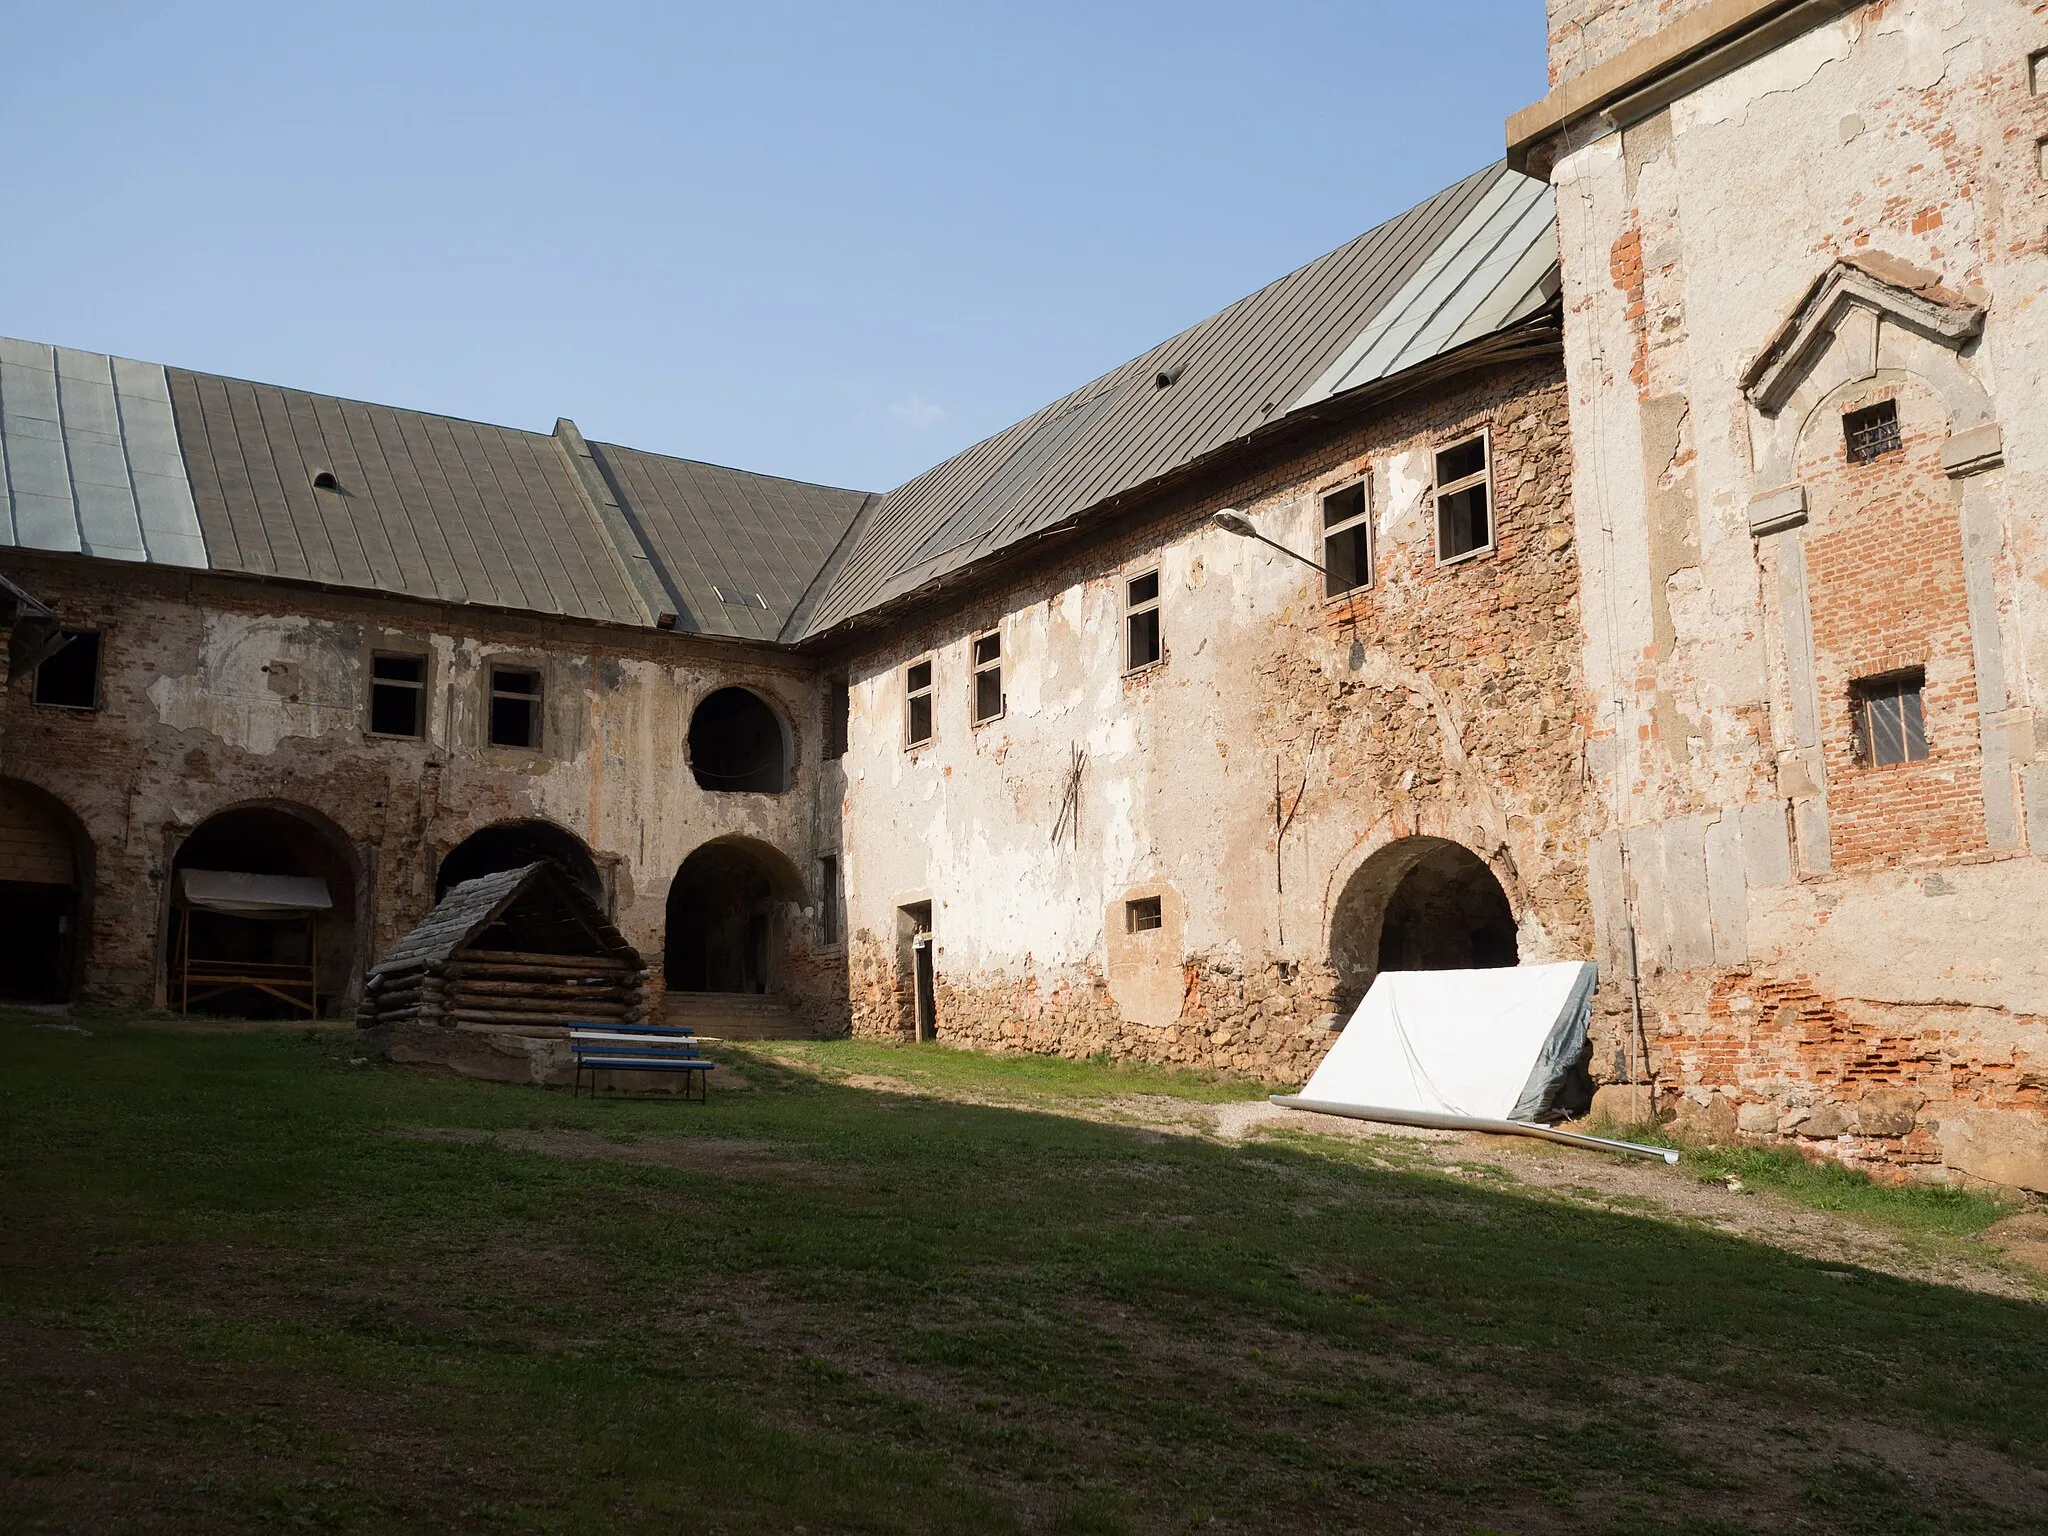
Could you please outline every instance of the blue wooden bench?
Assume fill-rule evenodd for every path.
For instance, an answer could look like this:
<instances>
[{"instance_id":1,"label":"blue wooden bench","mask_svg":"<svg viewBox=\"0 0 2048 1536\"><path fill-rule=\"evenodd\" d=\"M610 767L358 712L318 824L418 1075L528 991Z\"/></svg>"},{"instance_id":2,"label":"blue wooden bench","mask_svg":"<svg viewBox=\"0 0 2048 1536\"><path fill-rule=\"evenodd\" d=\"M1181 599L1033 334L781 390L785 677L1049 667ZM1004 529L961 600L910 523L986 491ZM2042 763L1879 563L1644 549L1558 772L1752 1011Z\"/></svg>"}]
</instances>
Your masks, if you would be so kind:
<instances>
[{"instance_id":1,"label":"blue wooden bench","mask_svg":"<svg viewBox=\"0 0 2048 1536\"><path fill-rule=\"evenodd\" d=\"M684 1098L689 1099L693 1082L698 1100L708 1099L708 1077L717 1064L699 1056L694 1029L651 1025L613 1025L592 1023L570 1029L570 1043L575 1072L572 1097L580 1094L584 1074L588 1071L593 1099L597 1096L599 1072L624 1070L683 1073Z\"/></svg>"}]
</instances>

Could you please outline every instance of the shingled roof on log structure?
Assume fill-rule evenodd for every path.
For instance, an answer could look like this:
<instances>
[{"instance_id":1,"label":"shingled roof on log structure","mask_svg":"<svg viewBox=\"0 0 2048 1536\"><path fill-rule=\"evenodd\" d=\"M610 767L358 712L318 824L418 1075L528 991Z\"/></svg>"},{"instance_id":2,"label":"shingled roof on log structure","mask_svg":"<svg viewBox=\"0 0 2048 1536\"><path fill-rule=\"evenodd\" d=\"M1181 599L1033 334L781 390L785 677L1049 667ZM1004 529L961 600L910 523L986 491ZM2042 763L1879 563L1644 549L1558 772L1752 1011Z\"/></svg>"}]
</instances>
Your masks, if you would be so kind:
<instances>
[{"instance_id":1,"label":"shingled roof on log structure","mask_svg":"<svg viewBox=\"0 0 2048 1536\"><path fill-rule=\"evenodd\" d=\"M505 922L516 931L488 948L560 955L568 959L595 954L639 966L640 956L582 888L549 863L544 861L479 877L454 886L419 925L391 946L371 969L370 977L449 960L487 934L494 924ZM543 896L552 899L556 912L526 908L514 912L522 897Z\"/></svg>"}]
</instances>

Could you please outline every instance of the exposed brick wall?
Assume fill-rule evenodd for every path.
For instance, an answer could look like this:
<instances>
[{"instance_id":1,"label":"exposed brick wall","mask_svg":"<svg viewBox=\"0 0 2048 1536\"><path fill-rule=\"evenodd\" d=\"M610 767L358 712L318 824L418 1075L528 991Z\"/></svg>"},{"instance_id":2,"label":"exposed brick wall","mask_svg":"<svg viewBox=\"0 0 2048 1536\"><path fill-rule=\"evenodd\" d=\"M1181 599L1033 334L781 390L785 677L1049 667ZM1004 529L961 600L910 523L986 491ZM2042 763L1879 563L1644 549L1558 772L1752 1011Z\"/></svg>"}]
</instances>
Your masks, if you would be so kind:
<instances>
[{"instance_id":1,"label":"exposed brick wall","mask_svg":"<svg viewBox=\"0 0 2048 1536\"><path fill-rule=\"evenodd\" d=\"M1550 0L1547 7L1549 76L1554 87L1617 55L1687 13L1699 8L1707 0Z\"/></svg>"},{"instance_id":2,"label":"exposed brick wall","mask_svg":"<svg viewBox=\"0 0 2048 1536\"><path fill-rule=\"evenodd\" d=\"M1105 855L1081 840L1073 901L1087 914L1096 939L1080 950L1043 946L998 964L953 959L992 936L949 927L944 857L906 858L915 830L887 831L906 809L943 802L987 861L1011 840L1041 848L1069 742L1064 704L1043 722L1014 707L1002 734L960 732L915 755L896 750L894 714L857 715L848 797L851 1008L856 1033L901 1039L912 1029L911 976L890 918L903 891L924 890L936 904L939 1037L988 1048L1121 1057L1299 1082L1329 1046L1332 1010L1351 998L1331 958L1332 929L1362 916L1345 902L1347 883L1374 852L1416 834L1456 840L1484 858L1547 959L1590 956L1576 560L1571 528L1566 401L1553 366L1531 364L1406 400L1304 454L1233 481L1196 488L1147 526L899 635L851 661L859 700L890 700L907 658L934 653L942 709L963 679L966 636L1073 596L1113 615L1116 583L1178 542L1203 538L1211 508L1237 505L1261 522L1367 470L1375 473L1375 580L1371 587L1326 603L1306 571L1286 576L1304 593L1257 635L1193 626L1169 590L1166 668L1122 681L1101 727L1123 712L1163 733L1153 753L1225 764L1210 777L1178 778L1179 762L1139 769L1130 816L1157 855L1144 880L1175 886L1202 934L1183 954L1181 1016L1167 1026L1134 1023L1117 1004L1103 958L1095 887ZM1480 426L1490 430L1497 548L1463 564L1438 563L1429 496L1390 528L1383 475L1398 454L1413 473L1430 450ZM1178 671L1214 646L1227 646L1228 666L1186 703L1199 727L1180 712ZM1273 832L1276 756L1289 826L1277 875ZM1189 826L1214 820L1215 834L1185 839L1170 826L1183 797ZM1216 892L1207 861L1218 836L1234 849ZM999 769L1006 791L979 793L972 775ZM1114 647L1107 628L1085 644ZM1061 653L1060 675L1082 664Z\"/></svg>"}]
</instances>

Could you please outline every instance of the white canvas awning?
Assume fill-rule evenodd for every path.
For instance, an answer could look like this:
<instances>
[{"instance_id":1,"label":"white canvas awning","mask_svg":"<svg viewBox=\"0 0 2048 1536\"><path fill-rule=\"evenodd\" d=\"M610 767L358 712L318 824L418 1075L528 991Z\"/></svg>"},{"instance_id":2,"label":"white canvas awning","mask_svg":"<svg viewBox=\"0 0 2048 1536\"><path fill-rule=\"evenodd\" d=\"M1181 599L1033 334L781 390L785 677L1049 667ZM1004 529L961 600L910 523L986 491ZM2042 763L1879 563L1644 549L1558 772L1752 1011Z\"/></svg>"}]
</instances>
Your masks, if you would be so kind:
<instances>
[{"instance_id":1,"label":"white canvas awning","mask_svg":"<svg viewBox=\"0 0 2048 1536\"><path fill-rule=\"evenodd\" d=\"M1273 1100L1290 1107L1390 1123L1497 1131L1609 1146L1677 1160L1665 1151L1554 1131L1544 1124L1566 1111L1569 1079L1585 1051L1597 968L1586 961L1486 969L1382 972L1301 1094Z\"/></svg>"},{"instance_id":2,"label":"white canvas awning","mask_svg":"<svg viewBox=\"0 0 2048 1536\"><path fill-rule=\"evenodd\" d=\"M263 919L300 917L333 908L333 900L324 880L316 877L266 875L240 872L188 869L180 872L180 892L189 905L236 916Z\"/></svg>"}]
</instances>

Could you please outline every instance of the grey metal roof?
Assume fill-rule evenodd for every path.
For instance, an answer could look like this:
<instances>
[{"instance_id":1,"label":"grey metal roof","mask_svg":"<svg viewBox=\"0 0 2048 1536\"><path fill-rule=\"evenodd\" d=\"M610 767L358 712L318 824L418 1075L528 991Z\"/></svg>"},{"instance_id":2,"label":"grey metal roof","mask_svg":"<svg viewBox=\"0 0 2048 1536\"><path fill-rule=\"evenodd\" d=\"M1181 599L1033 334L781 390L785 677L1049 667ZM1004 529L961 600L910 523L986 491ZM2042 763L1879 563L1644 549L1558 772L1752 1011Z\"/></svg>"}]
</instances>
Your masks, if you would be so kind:
<instances>
[{"instance_id":1,"label":"grey metal roof","mask_svg":"<svg viewBox=\"0 0 2048 1536\"><path fill-rule=\"evenodd\" d=\"M871 495L659 455L606 443L590 444L596 459L683 606L681 628L745 638L773 641L785 627L801 597Z\"/></svg>"},{"instance_id":2,"label":"grey metal roof","mask_svg":"<svg viewBox=\"0 0 2048 1536\"><path fill-rule=\"evenodd\" d=\"M168 373L181 444L212 568L636 625L649 622L614 549L551 436L174 369ZM315 489L314 477L332 473L338 489Z\"/></svg>"},{"instance_id":3,"label":"grey metal roof","mask_svg":"<svg viewBox=\"0 0 2048 1536\"><path fill-rule=\"evenodd\" d=\"M165 371L157 366L23 341L0 340L0 544L203 568L207 555L179 451Z\"/></svg>"},{"instance_id":4,"label":"grey metal roof","mask_svg":"<svg viewBox=\"0 0 2048 1536\"><path fill-rule=\"evenodd\" d=\"M517 917L528 947L569 958L595 955L640 964L636 952L581 887L545 860L480 876L452 887L414 929L397 939L370 968L369 976L444 963L469 945L500 918Z\"/></svg>"},{"instance_id":5,"label":"grey metal roof","mask_svg":"<svg viewBox=\"0 0 2048 1536\"><path fill-rule=\"evenodd\" d=\"M1539 311L1547 301L1555 243L1547 188L1497 162L908 482L867 512L820 598L802 616L802 636L814 635L1209 454L1306 405L1408 367ZM1162 373L1176 376L1167 388L1154 382Z\"/></svg>"}]
</instances>

